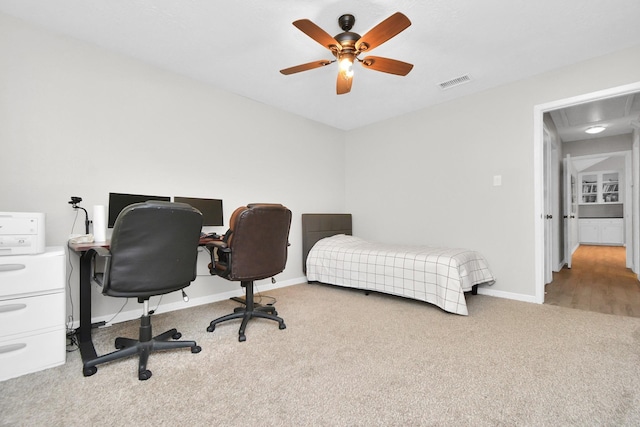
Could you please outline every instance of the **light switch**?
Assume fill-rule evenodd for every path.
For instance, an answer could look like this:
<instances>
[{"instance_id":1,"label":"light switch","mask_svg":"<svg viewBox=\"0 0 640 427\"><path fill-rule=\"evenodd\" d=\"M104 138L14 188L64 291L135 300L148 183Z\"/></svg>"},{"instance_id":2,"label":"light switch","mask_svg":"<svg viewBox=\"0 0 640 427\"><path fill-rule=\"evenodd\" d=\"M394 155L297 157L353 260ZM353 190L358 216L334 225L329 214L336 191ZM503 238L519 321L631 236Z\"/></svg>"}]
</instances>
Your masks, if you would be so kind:
<instances>
[{"instance_id":1,"label":"light switch","mask_svg":"<svg viewBox=\"0 0 640 427\"><path fill-rule=\"evenodd\" d=\"M501 186L502 184L502 176L500 175L496 175L494 176L493 177L493 186Z\"/></svg>"}]
</instances>

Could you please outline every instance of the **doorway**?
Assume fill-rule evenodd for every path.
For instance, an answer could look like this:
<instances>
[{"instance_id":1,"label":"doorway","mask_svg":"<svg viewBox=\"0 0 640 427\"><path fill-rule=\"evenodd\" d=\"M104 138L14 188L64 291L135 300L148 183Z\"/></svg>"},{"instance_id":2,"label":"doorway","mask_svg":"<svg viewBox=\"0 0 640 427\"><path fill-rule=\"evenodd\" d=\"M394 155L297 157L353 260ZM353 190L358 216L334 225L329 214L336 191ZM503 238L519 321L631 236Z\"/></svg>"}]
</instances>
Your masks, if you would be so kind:
<instances>
[{"instance_id":1,"label":"doorway","mask_svg":"<svg viewBox=\"0 0 640 427\"><path fill-rule=\"evenodd\" d=\"M640 82L632 84L541 105L534 106L534 187L535 199L534 203L535 227L535 260L536 278L535 301L543 304L545 297L545 284L549 274L548 251L552 250L552 242L547 238L548 222L555 207L554 202L549 203L547 196L550 188L545 188L545 183L548 182L546 158L543 118L544 113L591 102L609 99L618 96L632 94L640 91ZM629 236L626 249L631 252L632 268L640 281L640 256L638 248L640 222L638 218L638 130L636 129L633 142L632 167L633 173L632 180L634 190L632 196L632 200L626 200L633 208L628 228Z\"/></svg>"},{"instance_id":2,"label":"doorway","mask_svg":"<svg viewBox=\"0 0 640 427\"><path fill-rule=\"evenodd\" d=\"M558 272L553 274L553 282L546 286L545 304L596 312L640 318L640 284L634 274L626 266L625 248L621 246L608 246L582 245L575 251L572 269L565 268Z\"/></svg>"}]
</instances>

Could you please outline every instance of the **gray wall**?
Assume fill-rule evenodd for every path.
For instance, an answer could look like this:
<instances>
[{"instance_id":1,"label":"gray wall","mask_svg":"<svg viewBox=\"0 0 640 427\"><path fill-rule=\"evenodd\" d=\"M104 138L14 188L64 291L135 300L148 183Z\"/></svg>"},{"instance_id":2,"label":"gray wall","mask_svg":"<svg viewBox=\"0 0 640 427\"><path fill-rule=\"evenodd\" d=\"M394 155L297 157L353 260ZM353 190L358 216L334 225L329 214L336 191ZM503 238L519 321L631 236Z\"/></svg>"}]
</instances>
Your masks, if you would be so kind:
<instances>
[{"instance_id":1,"label":"gray wall","mask_svg":"<svg viewBox=\"0 0 640 427\"><path fill-rule=\"evenodd\" d=\"M82 205L92 212L93 205L108 205L108 192L118 192L220 198L224 201L225 224L235 207L252 202L281 202L292 210L291 246L286 270L276 278L282 283L299 283L305 280L302 272L300 215L305 212L332 212L345 210L344 132L278 110L75 40L58 36L0 14L0 211L46 212L46 244L65 246L69 233L84 233L83 217L78 217L67 202L72 195L83 197ZM192 303L225 297L228 292L241 292L240 286L207 274L205 256L200 256L200 276L188 290ZM94 315L108 319L122 306L122 300L104 297L94 288ZM69 271L71 297L75 302L75 319L78 315L77 257L71 256ZM185 307L179 294L163 296L162 303ZM124 309L139 317L140 309L134 300Z\"/></svg>"},{"instance_id":2,"label":"gray wall","mask_svg":"<svg viewBox=\"0 0 640 427\"><path fill-rule=\"evenodd\" d=\"M596 154L627 151L630 151L632 147L632 134L627 134L576 141L563 142L563 150L565 154L569 154L573 157Z\"/></svg>"},{"instance_id":3,"label":"gray wall","mask_svg":"<svg viewBox=\"0 0 640 427\"><path fill-rule=\"evenodd\" d=\"M624 218L624 210L623 212L624 205L621 203L614 203L616 204L598 205L579 205L578 212L580 218Z\"/></svg>"},{"instance_id":4,"label":"gray wall","mask_svg":"<svg viewBox=\"0 0 640 427\"><path fill-rule=\"evenodd\" d=\"M107 203L108 191L223 198L227 217L236 206L255 201L277 201L288 205L294 212L290 256L286 271L278 278L284 283L303 281L300 251L300 214L307 212L352 212L355 235L376 240L472 248L485 253L498 280L491 290L497 295L526 299L534 294L534 106L640 80L640 46L472 95L349 132L342 132L77 41L64 38L0 14L0 139L3 151L0 161L0 210L47 212L47 244L64 245L76 218L67 201L71 195L82 196L86 207ZM223 295L232 289L220 279L201 276L191 288L197 298ZM120 302L94 293L96 316L109 316L120 308ZM70 291L77 298L77 260L71 256ZM494 175L502 175L502 186L492 186ZM181 298L166 296L163 305ZM73 230L81 230L80 220Z\"/></svg>"},{"instance_id":5,"label":"gray wall","mask_svg":"<svg viewBox=\"0 0 640 427\"><path fill-rule=\"evenodd\" d=\"M534 214L534 108L539 105L640 81L640 45L638 47L573 65L350 132L347 141L347 209L354 215L354 234L364 237L390 241L473 248L485 254L497 278L496 284L487 289L495 293L526 299L536 294L535 233L536 218ZM494 175L501 175L503 185L498 187L492 185Z\"/></svg>"}]
</instances>

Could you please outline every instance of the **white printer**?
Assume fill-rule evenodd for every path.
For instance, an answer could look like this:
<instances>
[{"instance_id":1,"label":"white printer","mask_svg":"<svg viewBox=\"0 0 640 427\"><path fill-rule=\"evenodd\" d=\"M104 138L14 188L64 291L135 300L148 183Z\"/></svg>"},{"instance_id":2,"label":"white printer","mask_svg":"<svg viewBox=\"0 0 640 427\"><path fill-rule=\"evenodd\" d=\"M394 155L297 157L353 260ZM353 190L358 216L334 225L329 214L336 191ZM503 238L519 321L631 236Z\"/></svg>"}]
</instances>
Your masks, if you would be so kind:
<instances>
[{"instance_id":1,"label":"white printer","mask_svg":"<svg viewBox=\"0 0 640 427\"><path fill-rule=\"evenodd\" d=\"M13 255L36 254L45 252L45 213L7 212L0 212L0 255Z\"/></svg>"}]
</instances>

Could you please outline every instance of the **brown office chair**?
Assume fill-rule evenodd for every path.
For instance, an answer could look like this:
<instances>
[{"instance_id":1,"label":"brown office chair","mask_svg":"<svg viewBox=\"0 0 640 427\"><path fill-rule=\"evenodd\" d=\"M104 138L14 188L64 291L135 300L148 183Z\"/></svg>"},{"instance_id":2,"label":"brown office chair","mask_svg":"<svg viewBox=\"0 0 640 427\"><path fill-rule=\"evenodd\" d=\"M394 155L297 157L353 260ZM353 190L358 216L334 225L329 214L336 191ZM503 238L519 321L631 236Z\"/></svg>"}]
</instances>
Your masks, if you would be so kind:
<instances>
[{"instance_id":1,"label":"brown office chair","mask_svg":"<svg viewBox=\"0 0 640 427\"><path fill-rule=\"evenodd\" d=\"M292 215L290 210L279 204L251 204L235 210L230 219L230 227L222 241L208 244L213 259L209 267L212 275L216 275L231 281L240 281L245 290L246 298L244 307L240 307L233 312L212 321L206 331L213 332L216 324L233 319L243 319L239 331L239 341L246 341L245 330L248 322L253 316L278 321L280 330L286 328L284 320L278 316L274 306L255 306L254 301L254 280L269 278L283 271L287 261L288 238Z\"/></svg>"},{"instance_id":2,"label":"brown office chair","mask_svg":"<svg viewBox=\"0 0 640 427\"><path fill-rule=\"evenodd\" d=\"M137 354L139 358L138 376L140 380L150 379L152 373L146 367L149 355L152 351L190 347L192 353L198 353L202 349L193 341L167 341L171 338L178 340L182 335L174 328L153 338L149 309L149 297L185 289L195 278L198 246L202 223L202 214L188 204L151 201L128 206L119 215L114 226L110 247L91 249L93 257L105 257L104 274L92 273L92 279L102 286L104 295L127 298L134 297L144 305L138 340L119 337L115 340L116 351L95 358L84 363L83 374L89 377L97 372L96 365Z\"/></svg>"}]
</instances>

